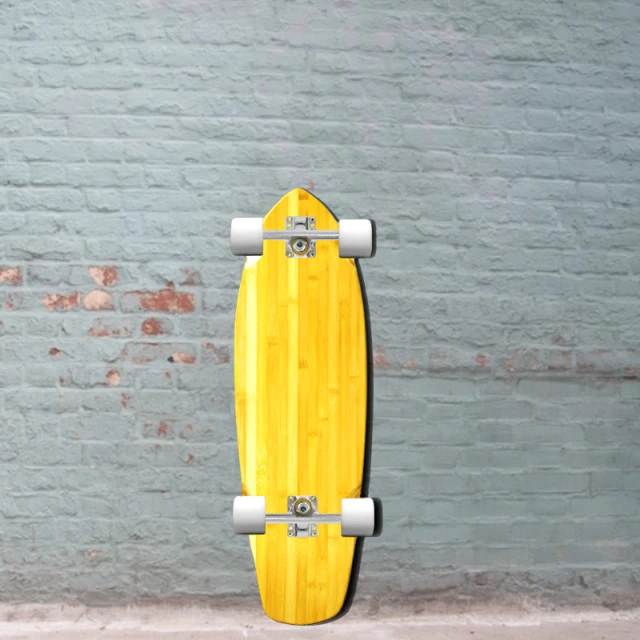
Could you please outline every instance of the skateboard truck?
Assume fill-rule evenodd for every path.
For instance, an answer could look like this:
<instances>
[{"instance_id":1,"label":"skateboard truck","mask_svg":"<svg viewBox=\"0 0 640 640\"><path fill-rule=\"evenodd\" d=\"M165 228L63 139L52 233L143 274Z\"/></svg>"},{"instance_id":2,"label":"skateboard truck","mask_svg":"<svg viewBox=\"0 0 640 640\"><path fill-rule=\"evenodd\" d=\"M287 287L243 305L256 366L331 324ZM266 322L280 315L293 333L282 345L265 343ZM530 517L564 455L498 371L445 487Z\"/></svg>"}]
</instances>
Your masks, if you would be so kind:
<instances>
[{"instance_id":1,"label":"skateboard truck","mask_svg":"<svg viewBox=\"0 0 640 640\"><path fill-rule=\"evenodd\" d=\"M287 523L287 532L289 537L317 537L317 524L338 523L342 522L340 514L321 514L317 513L317 496L312 496L300 495L298 496L288 496L288 512L285 514L266 514L266 523L275 524Z\"/></svg>"},{"instance_id":2,"label":"skateboard truck","mask_svg":"<svg viewBox=\"0 0 640 640\"><path fill-rule=\"evenodd\" d=\"M316 240L331 240L338 241L340 258L361 258L372 257L374 250L373 226L370 220L355 220L347 219L339 221L339 230L317 230L315 216L287 216L285 220L285 229L280 230L264 229L261 218L233 218L230 237L231 250L234 255L259 256L263 254L263 245L265 240L284 240L286 244L286 258L314 258L316 254Z\"/></svg>"},{"instance_id":3,"label":"skateboard truck","mask_svg":"<svg viewBox=\"0 0 640 640\"><path fill-rule=\"evenodd\" d=\"M234 499L233 508L233 523L235 534L260 535L265 534L267 524L287 525L288 537L317 537L318 533L317 524L340 524L342 536L353 537L373 535L375 526L375 514L374 503L371 498L362 498L342 499L342 512L338 514L323 514L317 512L317 495L288 495L288 513L266 514L266 500L264 496L239 496Z\"/></svg>"},{"instance_id":4,"label":"skateboard truck","mask_svg":"<svg viewBox=\"0 0 640 640\"><path fill-rule=\"evenodd\" d=\"M310 258L315 257L316 249L316 240L339 240L339 231L328 231L316 230L316 224L315 217L306 217L290 216L286 218L286 229L281 231L277 230L263 230L263 238L266 240L286 240L286 256L289 258Z\"/></svg>"},{"instance_id":5,"label":"skateboard truck","mask_svg":"<svg viewBox=\"0 0 640 640\"><path fill-rule=\"evenodd\" d=\"M315 257L315 239L309 237L308 232L315 231L315 218L311 217L286 217L286 224L287 231L292 231L295 235L287 239L286 248L286 255L290 258L294 257L298 258ZM304 232L305 236L299 235Z\"/></svg>"}]
</instances>

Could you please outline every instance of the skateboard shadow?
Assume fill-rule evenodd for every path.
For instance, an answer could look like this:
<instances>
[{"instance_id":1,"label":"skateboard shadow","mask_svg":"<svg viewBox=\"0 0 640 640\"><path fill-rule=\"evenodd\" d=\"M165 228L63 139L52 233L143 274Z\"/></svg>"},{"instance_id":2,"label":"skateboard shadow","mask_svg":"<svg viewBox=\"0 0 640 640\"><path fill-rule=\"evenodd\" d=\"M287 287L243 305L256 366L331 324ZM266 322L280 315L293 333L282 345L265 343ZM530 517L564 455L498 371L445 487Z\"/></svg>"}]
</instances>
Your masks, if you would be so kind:
<instances>
[{"instance_id":1,"label":"skateboard shadow","mask_svg":"<svg viewBox=\"0 0 640 640\"><path fill-rule=\"evenodd\" d=\"M363 299L367 350L367 405L366 432L361 497L368 497L370 478L370 472L372 445L374 389L373 351L370 318L370 312L364 280L359 261L355 261ZM343 606L339 612L331 618L310 626L316 626L336 621L348 613L353 603L357 586L361 562L364 538L359 536L356 542L350 579ZM373 498L375 510L375 528L373 538L382 535L383 525L383 512L382 501L378 498ZM371 257L376 253L376 225L372 220L373 232L373 243L374 251ZM323 201L324 205L337 221L337 217Z\"/></svg>"}]
</instances>

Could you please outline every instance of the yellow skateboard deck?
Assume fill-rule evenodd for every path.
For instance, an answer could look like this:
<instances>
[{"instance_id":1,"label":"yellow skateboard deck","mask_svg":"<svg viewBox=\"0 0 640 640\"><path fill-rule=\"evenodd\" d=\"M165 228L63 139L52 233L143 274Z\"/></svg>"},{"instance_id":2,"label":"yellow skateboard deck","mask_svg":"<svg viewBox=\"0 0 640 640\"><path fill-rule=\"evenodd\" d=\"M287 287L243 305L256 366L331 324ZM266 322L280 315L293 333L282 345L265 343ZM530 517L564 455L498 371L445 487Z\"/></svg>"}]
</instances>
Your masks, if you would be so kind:
<instances>
[{"instance_id":1,"label":"yellow skateboard deck","mask_svg":"<svg viewBox=\"0 0 640 640\"><path fill-rule=\"evenodd\" d=\"M242 274L235 319L235 403L242 495L266 497L266 513L286 513L289 496L316 496L318 512L340 514L342 498L360 498L363 473L367 417L367 341L363 298L355 259L339 258L337 239L317 241L313 258L287 257L285 241L264 241L263 256L247 258ZM335 617L342 609L351 574L356 537L342 537L340 524L317 524L317 537L290 537L287 525L266 523L265 535L249 535L263 607L268 616L279 622L302 625L320 622ZM283 197L262 221L264 230L284 230L287 217L309 216L315 218L316 229L338 231L338 221L322 202L303 189L295 189Z\"/></svg>"}]
</instances>

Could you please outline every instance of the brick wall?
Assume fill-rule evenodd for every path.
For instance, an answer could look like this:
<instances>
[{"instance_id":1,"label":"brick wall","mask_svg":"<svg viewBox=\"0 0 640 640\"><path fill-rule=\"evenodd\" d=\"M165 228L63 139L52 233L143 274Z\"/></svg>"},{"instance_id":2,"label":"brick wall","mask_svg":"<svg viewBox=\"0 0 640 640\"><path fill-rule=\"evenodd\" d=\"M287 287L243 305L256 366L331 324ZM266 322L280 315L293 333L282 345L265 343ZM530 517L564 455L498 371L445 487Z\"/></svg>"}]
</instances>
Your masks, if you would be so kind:
<instances>
[{"instance_id":1,"label":"brick wall","mask_svg":"<svg viewBox=\"0 0 640 640\"><path fill-rule=\"evenodd\" d=\"M242 261L228 253L228 225L232 215L262 215L291 187L306 186L342 217L373 217L379 226L377 258L362 262L372 317L376 396L370 493L385 501L384 535L365 543L358 596L437 598L474 593L499 597L513 592L552 597L554 602L602 601L614 607L634 599L640 580L640 219L637 163L639 156L640 2L467 1L284 2L22 0L0 4L0 549L0 597L5 601L127 602L142 599L257 594L247 540L232 535L229 507L239 489L232 390L233 314Z\"/></svg>"}]
</instances>

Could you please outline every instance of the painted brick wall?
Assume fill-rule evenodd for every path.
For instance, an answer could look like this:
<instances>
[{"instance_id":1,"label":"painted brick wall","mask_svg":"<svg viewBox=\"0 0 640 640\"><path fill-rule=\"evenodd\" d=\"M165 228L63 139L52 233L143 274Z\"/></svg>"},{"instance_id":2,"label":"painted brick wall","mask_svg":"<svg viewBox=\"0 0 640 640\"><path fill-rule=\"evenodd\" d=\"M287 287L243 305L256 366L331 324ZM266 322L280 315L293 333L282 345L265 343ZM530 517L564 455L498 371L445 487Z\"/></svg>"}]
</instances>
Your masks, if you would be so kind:
<instances>
[{"instance_id":1,"label":"painted brick wall","mask_svg":"<svg viewBox=\"0 0 640 640\"><path fill-rule=\"evenodd\" d=\"M229 255L227 233L233 215L263 215L290 187L308 187L342 217L373 217L379 225L377 258L362 263L372 314L376 390L371 493L384 499L386 524L382 537L366 541L358 598L387 594L418 599L520 593L549 596L556 602L593 600L616 606L636 598L640 579L640 193L637 185L640 148L640 2L439 0L216 2L210 0L20 0L0 3L0 487L0 598L5 601L129 602L143 598L200 597L257 593L247 540L232 535L229 507L239 489L232 390L233 313L242 260Z\"/></svg>"}]
</instances>

